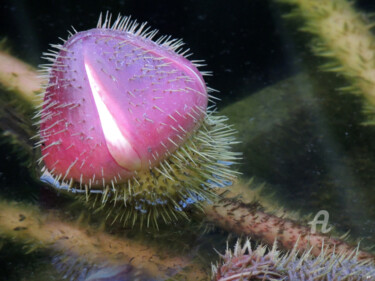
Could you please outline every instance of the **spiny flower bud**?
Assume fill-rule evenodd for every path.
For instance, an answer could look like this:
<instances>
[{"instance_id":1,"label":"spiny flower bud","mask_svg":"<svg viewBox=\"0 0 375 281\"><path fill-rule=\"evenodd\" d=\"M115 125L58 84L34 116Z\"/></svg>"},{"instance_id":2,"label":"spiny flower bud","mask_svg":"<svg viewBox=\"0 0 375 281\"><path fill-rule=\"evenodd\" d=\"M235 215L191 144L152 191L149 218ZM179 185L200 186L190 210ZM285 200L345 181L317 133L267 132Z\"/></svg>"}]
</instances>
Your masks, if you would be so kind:
<instances>
[{"instance_id":1,"label":"spiny flower bud","mask_svg":"<svg viewBox=\"0 0 375 281\"><path fill-rule=\"evenodd\" d=\"M226 118L214 115L207 107L210 96L202 75L197 68L197 64L188 60L180 50L183 42L165 37L152 41L157 31L151 31L127 17L120 17L111 25L108 14L103 23L100 16L97 28L72 34L62 45L52 45L56 50L44 55L52 63L45 66L47 83L41 109L36 116L40 119L40 141L36 144L41 147L42 156L39 162L44 162L42 179L57 188L85 194L89 201L92 193L102 194L101 202L106 206L116 208L115 218L134 223L140 218L156 224L158 217L162 217L166 223L180 215L186 216L183 210L187 205L213 199L213 188L230 184L235 175L229 168L238 155L230 151L230 145L234 142L232 129L225 124Z\"/></svg>"}]
</instances>

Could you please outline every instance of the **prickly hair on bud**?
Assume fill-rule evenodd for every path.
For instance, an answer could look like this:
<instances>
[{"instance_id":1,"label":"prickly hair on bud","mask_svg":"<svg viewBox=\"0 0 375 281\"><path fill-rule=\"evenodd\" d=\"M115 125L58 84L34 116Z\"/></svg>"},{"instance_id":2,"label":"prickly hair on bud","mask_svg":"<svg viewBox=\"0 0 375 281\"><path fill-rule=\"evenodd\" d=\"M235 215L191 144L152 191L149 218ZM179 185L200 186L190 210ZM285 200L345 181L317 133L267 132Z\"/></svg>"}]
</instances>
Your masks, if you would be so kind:
<instances>
[{"instance_id":1,"label":"prickly hair on bud","mask_svg":"<svg viewBox=\"0 0 375 281\"><path fill-rule=\"evenodd\" d=\"M221 255L222 263L212 266L213 280L221 281L228 280L234 281L247 280L270 280L301 281L314 280L318 281L333 280L375 280L375 265L373 260L362 260L358 259L358 249L354 249L352 253L338 253L325 251L323 244L321 254L316 257L310 254L310 251L299 253L297 249L297 243L293 250L285 254L277 248L276 241L271 250L263 245L259 245L255 248L252 247L249 239L243 244L238 240L233 251L227 247L226 253Z\"/></svg>"},{"instance_id":2,"label":"prickly hair on bud","mask_svg":"<svg viewBox=\"0 0 375 281\"><path fill-rule=\"evenodd\" d=\"M190 205L198 206L205 201L211 201L215 196L214 189L231 184L236 174L230 166L237 161L239 154L229 150L235 142L233 129L226 124L227 118L216 114L215 109L207 104L215 98L208 93L214 90L207 87L203 79L205 72L198 71L199 61L188 61L186 52L181 49L182 41L163 36L153 41L157 31L151 31L145 26L120 15L111 25L111 16L107 14L103 22L101 16L96 28L87 31L71 33L69 38L60 45L51 45L55 49L43 55L51 63L43 66L46 82L43 104L37 114L40 140L35 145L41 148L42 157L38 161L44 164L41 179L59 190L84 194L87 202L95 202L95 207L106 209L113 219L134 224L138 221L156 225L160 218L166 223L186 216L184 209Z\"/></svg>"}]
</instances>

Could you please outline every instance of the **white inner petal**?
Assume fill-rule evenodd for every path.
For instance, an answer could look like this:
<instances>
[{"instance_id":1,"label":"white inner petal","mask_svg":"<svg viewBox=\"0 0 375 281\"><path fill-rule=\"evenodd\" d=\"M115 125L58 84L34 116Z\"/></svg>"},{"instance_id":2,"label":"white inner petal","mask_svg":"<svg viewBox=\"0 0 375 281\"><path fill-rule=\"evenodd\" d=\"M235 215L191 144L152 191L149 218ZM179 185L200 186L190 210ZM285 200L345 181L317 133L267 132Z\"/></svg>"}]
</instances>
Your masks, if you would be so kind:
<instances>
[{"instance_id":1,"label":"white inner petal","mask_svg":"<svg viewBox=\"0 0 375 281\"><path fill-rule=\"evenodd\" d=\"M98 77L89 63L85 61L85 67L92 94L94 99L99 116L103 133L105 138L107 147L110 153L117 163L124 168L130 171L138 170L141 166L141 161L138 155L120 129L115 118L111 113L107 106L101 98L108 95L105 88L101 84ZM111 99L104 99L108 102Z\"/></svg>"}]
</instances>

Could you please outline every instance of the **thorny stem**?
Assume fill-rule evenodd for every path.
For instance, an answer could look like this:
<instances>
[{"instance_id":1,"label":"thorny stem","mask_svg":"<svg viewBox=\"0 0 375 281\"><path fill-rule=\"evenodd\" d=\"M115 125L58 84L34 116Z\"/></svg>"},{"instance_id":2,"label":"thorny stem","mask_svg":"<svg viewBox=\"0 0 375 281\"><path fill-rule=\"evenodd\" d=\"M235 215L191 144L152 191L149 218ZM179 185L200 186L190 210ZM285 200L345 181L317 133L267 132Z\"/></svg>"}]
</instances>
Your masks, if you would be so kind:
<instances>
[{"instance_id":1,"label":"thorny stem","mask_svg":"<svg viewBox=\"0 0 375 281\"><path fill-rule=\"evenodd\" d=\"M246 204L239 200L223 198L218 202L212 205L206 205L205 212L208 220L228 231L236 233L240 235L247 235L255 239L260 240L271 246L276 240L285 250L292 250L295 246L301 253L311 249L311 255L318 256L324 249L328 254L332 252L350 254L357 250L353 246L339 239L318 232L312 233L309 227L302 225L294 220L283 218L269 214L263 211L259 203L252 203ZM358 256L358 260L367 259L371 259L375 260L375 257L369 253L363 251L359 251Z\"/></svg>"},{"instance_id":2,"label":"thorny stem","mask_svg":"<svg viewBox=\"0 0 375 281\"><path fill-rule=\"evenodd\" d=\"M312 45L312 50L316 55L330 59L327 63L321 66L321 70L342 74L350 83L350 85L339 89L344 92L348 92L362 95L371 107L364 110L373 115L375 104L375 69L374 65L375 55L375 39L372 33L373 23L366 22L364 15L356 11L352 1L340 0L275 0L279 2L290 4L293 9L286 17L297 17L303 20L303 26L298 29L307 32L313 35L314 41ZM368 124L374 124L373 120L369 120Z\"/></svg>"},{"instance_id":3,"label":"thorny stem","mask_svg":"<svg viewBox=\"0 0 375 281\"><path fill-rule=\"evenodd\" d=\"M192 264L190 258L183 256L178 256L169 252L163 248L163 250L157 249L151 245L147 245L133 239L114 236L87 226L84 228L71 223L65 222L59 218L58 213L50 212L42 214L39 209L34 206L4 201L0 201L0 236L9 238L24 243L29 246L30 250L39 248L48 247L54 250L58 253L69 253L70 256L75 256L89 264L102 264L108 267L123 266L129 264L144 272L146 272L153 277L164 278L172 276L188 265L195 269L180 274L188 280L206 280L207 276L207 272L198 264Z\"/></svg>"}]
</instances>

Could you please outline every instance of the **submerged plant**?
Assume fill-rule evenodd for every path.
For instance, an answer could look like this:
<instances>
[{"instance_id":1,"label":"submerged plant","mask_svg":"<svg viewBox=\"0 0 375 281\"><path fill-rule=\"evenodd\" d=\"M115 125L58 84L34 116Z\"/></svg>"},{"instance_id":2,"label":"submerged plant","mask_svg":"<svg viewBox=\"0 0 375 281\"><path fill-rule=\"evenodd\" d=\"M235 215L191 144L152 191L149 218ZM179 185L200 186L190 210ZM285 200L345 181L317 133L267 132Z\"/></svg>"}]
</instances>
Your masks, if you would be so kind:
<instances>
[{"instance_id":1,"label":"submerged plant","mask_svg":"<svg viewBox=\"0 0 375 281\"><path fill-rule=\"evenodd\" d=\"M86 200L91 201L113 214L113 219L134 225L139 219L141 223L157 225L160 218L166 223L186 216L184 209L190 205L200 205L204 202L213 200L215 196L214 188L230 185L237 174L229 168L238 158L238 153L231 152L234 130L226 124L227 118L215 114L213 107L207 108L211 89L207 88L201 73L197 70L198 63L188 61L181 49L183 42L164 36L152 42L157 32L150 30L127 17L119 17L111 25L111 17L108 13L103 23L100 16L97 28L73 34L61 45L53 45L57 51L51 51L44 56L52 63L44 66L47 83L41 108L36 117L40 118L40 140L37 144L43 154L39 161L44 163L42 180L61 190L86 194Z\"/></svg>"},{"instance_id":2,"label":"submerged plant","mask_svg":"<svg viewBox=\"0 0 375 281\"><path fill-rule=\"evenodd\" d=\"M369 117L366 124L373 125L374 123L373 117L375 113L375 68L374 64L375 56L374 50L375 46L375 39L371 31L373 24L367 21L365 15L359 13L353 9L353 3L345 0L317 0L313 1L307 0L277 0L277 2L285 3L291 5L292 11L284 17L302 19L303 25L300 30L312 34L313 38L311 48L315 55L329 59L321 67L322 70L329 72L334 72L347 78L350 84L339 88L340 91L347 92L362 96L365 102L364 111Z\"/></svg>"},{"instance_id":3,"label":"submerged plant","mask_svg":"<svg viewBox=\"0 0 375 281\"><path fill-rule=\"evenodd\" d=\"M208 97L202 77L193 63L189 62L181 55L174 53L181 44L166 38L154 43L150 40L155 33L139 28L127 18L119 18L111 27L108 18L95 29L73 34L63 45L55 46L57 50L50 56L51 64L47 68L47 79L45 100L39 113L42 138L38 144L43 152L41 160L45 165L42 180L61 190L65 190L71 193L84 193L80 197L99 208L104 208L111 217L133 224L138 221L156 225L160 218L166 222L175 221L179 215L185 217L184 208L194 205L204 209L207 220L232 233L251 235L271 245L277 239L284 249L296 249L288 256L293 262L288 263L272 249L273 256L267 258L265 263L255 264L259 274L264 274L263 268L275 273L270 277L279 278L288 269L298 273L296 263L307 267L312 264L325 267L326 276L337 268L330 257L337 257L336 250L340 250L348 268L357 269L360 274L366 272L361 266L365 264L371 266L372 261L358 261L373 258L371 254L360 251L354 255L350 255L355 248L341 240L319 233L311 234L308 227L297 221L267 213L259 203L246 204L239 199L229 199L226 193L219 196L213 193L213 189L231 184L235 174L229 167L239 155L227 150L234 141L232 137L233 130L227 126L225 118L217 116L210 108L206 113ZM78 257L83 259L92 257L92 250L100 258L102 249L98 249L95 240L101 233L92 234L93 243L82 256L74 239L64 240L64 246L77 250ZM0 223L0 232L12 237L20 223L15 215L14 224L5 224L3 219ZM36 218L33 227L55 231L54 225L48 220L43 224ZM46 244L44 234L36 231L34 239L42 245ZM108 257L116 257L117 252L110 244L104 251ZM60 227L73 235L76 229L67 222ZM259 260L267 256L267 252L249 255ZM183 104L173 98L177 97L187 98L182 93L189 94L189 101L183 100ZM29 232L25 231L24 236L19 235L21 241L29 241ZM136 57L131 58L120 48L125 48ZM237 263L233 271L244 265L239 258ZM309 251L299 260L297 252ZM109 235L102 241L118 241ZM59 246L59 241L48 241L49 245ZM133 69L129 72L121 72L126 65ZM125 81L138 85L128 89ZM254 261L241 251L245 261ZM143 257L141 252L134 251L134 257ZM8 204L4 204L4 212L12 209ZM180 110L175 111L171 106L173 102ZM283 265L279 268L275 267L276 260ZM155 95L150 85L157 86ZM100 60L95 60L93 55L99 55ZM159 130L165 130L166 135L160 134ZM141 267L144 259L136 264ZM94 120L95 127L88 125ZM225 269L221 276L229 273ZM124 102L117 99L122 95ZM167 121L161 121L163 114ZM319 257L313 262L313 255Z\"/></svg>"},{"instance_id":4,"label":"submerged plant","mask_svg":"<svg viewBox=\"0 0 375 281\"><path fill-rule=\"evenodd\" d=\"M322 251L317 257L311 255L310 250L300 253L295 246L294 249L286 254L277 249L277 243L270 249L263 245L259 245L255 248L251 246L249 238L243 245L238 240L233 250L227 248L225 254L221 256L222 262L215 266L212 266L213 280L220 281L260 280L287 281L306 281L310 280L319 281L344 280L350 281L371 280L375 279L375 265L371 260L361 261L358 258L358 252L354 249L352 253L326 252L323 244Z\"/></svg>"}]
</instances>

